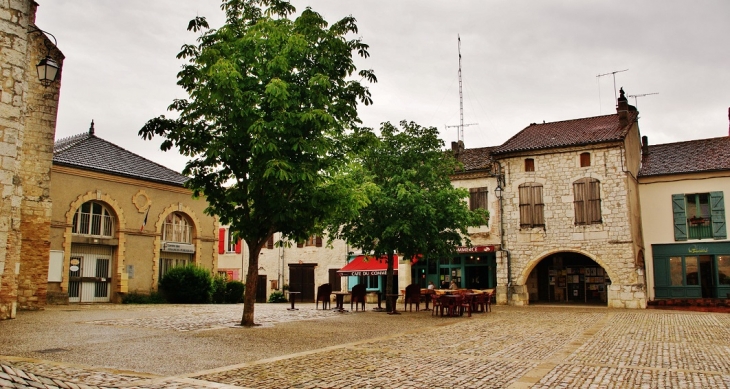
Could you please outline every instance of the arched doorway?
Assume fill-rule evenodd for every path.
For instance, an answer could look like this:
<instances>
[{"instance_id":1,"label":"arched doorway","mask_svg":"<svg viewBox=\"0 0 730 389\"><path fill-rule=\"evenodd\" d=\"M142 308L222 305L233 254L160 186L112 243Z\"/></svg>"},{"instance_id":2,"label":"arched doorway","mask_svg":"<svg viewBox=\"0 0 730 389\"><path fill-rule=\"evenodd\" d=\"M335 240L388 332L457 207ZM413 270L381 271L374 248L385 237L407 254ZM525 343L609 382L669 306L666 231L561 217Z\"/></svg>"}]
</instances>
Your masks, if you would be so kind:
<instances>
[{"instance_id":1,"label":"arched doorway","mask_svg":"<svg viewBox=\"0 0 730 389\"><path fill-rule=\"evenodd\" d=\"M73 215L71 231L72 235L72 240L69 264L69 282L68 286L69 302L89 303L96 302L109 302L111 297L111 286L114 250L116 246L115 236L116 232L116 218L109 208L101 201L87 201L82 204Z\"/></svg>"},{"instance_id":2,"label":"arched doorway","mask_svg":"<svg viewBox=\"0 0 730 389\"><path fill-rule=\"evenodd\" d=\"M559 252L546 257L539 262L531 272L526 282L529 294L530 304L539 303L603 304L607 304L607 292L611 281L606 271L599 264L583 254L571 252Z\"/></svg>"},{"instance_id":3,"label":"arched doorway","mask_svg":"<svg viewBox=\"0 0 730 389\"><path fill-rule=\"evenodd\" d=\"M194 226L189 217L185 214L181 212L172 212L167 215L162 226L162 235L158 269L158 283L171 268L186 266L195 263L194 256L196 249L194 242L194 237L195 233Z\"/></svg>"}]
</instances>

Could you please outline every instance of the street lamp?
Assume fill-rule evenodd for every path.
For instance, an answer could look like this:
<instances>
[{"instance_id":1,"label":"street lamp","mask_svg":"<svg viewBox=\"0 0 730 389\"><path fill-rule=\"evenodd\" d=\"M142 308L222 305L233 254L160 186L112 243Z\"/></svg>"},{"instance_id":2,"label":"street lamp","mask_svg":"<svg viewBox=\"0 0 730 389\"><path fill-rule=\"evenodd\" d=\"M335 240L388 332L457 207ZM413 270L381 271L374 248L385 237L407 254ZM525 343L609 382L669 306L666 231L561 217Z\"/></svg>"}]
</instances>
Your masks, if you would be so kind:
<instances>
[{"instance_id":1,"label":"street lamp","mask_svg":"<svg viewBox=\"0 0 730 389\"><path fill-rule=\"evenodd\" d=\"M495 190L495 194L497 198L501 199L502 198L502 194L503 190L500 185L498 185Z\"/></svg>"},{"instance_id":2,"label":"street lamp","mask_svg":"<svg viewBox=\"0 0 730 389\"><path fill-rule=\"evenodd\" d=\"M57 61L54 60L50 55L51 48L48 41L46 39L45 43L47 50L47 55L36 65L38 77L41 83L45 88L55 81L60 67ZM57 45L57 41L53 34L47 32L36 28L36 29L28 32L29 34L37 32L41 32L48 35L53 38L55 47Z\"/></svg>"}]
</instances>

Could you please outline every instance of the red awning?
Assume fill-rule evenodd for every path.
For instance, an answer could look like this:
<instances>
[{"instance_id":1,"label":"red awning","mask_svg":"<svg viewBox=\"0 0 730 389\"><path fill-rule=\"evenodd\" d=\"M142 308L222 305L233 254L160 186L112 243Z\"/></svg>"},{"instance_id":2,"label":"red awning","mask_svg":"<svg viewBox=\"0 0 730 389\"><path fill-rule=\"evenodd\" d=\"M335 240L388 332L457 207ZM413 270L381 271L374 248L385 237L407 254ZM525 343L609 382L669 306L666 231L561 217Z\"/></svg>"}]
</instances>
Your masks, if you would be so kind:
<instances>
[{"instance_id":1,"label":"red awning","mask_svg":"<svg viewBox=\"0 0 730 389\"><path fill-rule=\"evenodd\" d=\"M376 257L372 256L359 255L337 272L342 276L359 276L382 275L386 275L387 267L387 256ZM393 267L394 275L398 274L398 255L393 255L394 265Z\"/></svg>"}]
</instances>

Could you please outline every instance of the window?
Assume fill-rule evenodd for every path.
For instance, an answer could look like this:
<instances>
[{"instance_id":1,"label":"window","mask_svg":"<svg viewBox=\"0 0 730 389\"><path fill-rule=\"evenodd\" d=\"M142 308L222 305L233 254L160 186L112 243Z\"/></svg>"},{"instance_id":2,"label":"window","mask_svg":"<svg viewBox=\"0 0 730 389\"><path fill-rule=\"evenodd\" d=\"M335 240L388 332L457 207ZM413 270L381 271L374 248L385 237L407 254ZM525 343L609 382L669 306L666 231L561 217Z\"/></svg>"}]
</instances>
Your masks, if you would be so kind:
<instances>
[{"instance_id":1,"label":"window","mask_svg":"<svg viewBox=\"0 0 730 389\"><path fill-rule=\"evenodd\" d=\"M591 165L591 158L590 153L586 152L580 154L580 166L583 167L587 167Z\"/></svg>"},{"instance_id":2,"label":"window","mask_svg":"<svg viewBox=\"0 0 730 389\"><path fill-rule=\"evenodd\" d=\"M311 246L322 247L322 237L320 236L313 235L309 237L309 239L305 242L305 246Z\"/></svg>"},{"instance_id":3,"label":"window","mask_svg":"<svg viewBox=\"0 0 730 389\"><path fill-rule=\"evenodd\" d=\"M544 226L544 207L542 193L543 186L538 183L526 183L519 186L520 228L528 228L540 226Z\"/></svg>"},{"instance_id":4,"label":"window","mask_svg":"<svg viewBox=\"0 0 730 389\"><path fill-rule=\"evenodd\" d=\"M530 158L526 158L525 161L525 172L535 172L534 159Z\"/></svg>"},{"instance_id":5,"label":"window","mask_svg":"<svg viewBox=\"0 0 730 389\"><path fill-rule=\"evenodd\" d=\"M183 267L188 265L192 263L191 256L190 254L177 253L163 252L159 262L158 277L158 281L162 279L167 272L171 269L175 267Z\"/></svg>"},{"instance_id":6,"label":"window","mask_svg":"<svg viewBox=\"0 0 730 389\"><path fill-rule=\"evenodd\" d=\"M81 205L74 215L73 219L72 234L85 235L104 237L111 237L113 229L113 218L105 206L98 202L90 201Z\"/></svg>"},{"instance_id":7,"label":"window","mask_svg":"<svg viewBox=\"0 0 730 389\"><path fill-rule=\"evenodd\" d=\"M674 230L675 240L680 241L690 239L704 239L708 238L721 239L725 239L727 235L725 226L724 203L723 192L710 192L708 193L680 194L672 194L672 206L674 217Z\"/></svg>"},{"instance_id":8,"label":"window","mask_svg":"<svg viewBox=\"0 0 730 389\"><path fill-rule=\"evenodd\" d=\"M274 249L274 240L273 233L268 239L266 245L267 249Z\"/></svg>"},{"instance_id":9,"label":"window","mask_svg":"<svg viewBox=\"0 0 730 389\"><path fill-rule=\"evenodd\" d=\"M595 224L602 223L600 191L600 182L593 178L584 178L573 182L574 196L575 224L578 225Z\"/></svg>"},{"instance_id":10,"label":"window","mask_svg":"<svg viewBox=\"0 0 730 389\"><path fill-rule=\"evenodd\" d=\"M183 214L175 212L168 215L163 226L163 235L162 240L168 242L188 243L192 243L192 225Z\"/></svg>"},{"instance_id":11,"label":"window","mask_svg":"<svg viewBox=\"0 0 730 389\"><path fill-rule=\"evenodd\" d=\"M479 188L470 188L470 197L469 204L470 210L483 209L488 209L487 202L487 196L488 192L486 187L481 187Z\"/></svg>"},{"instance_id":12,"label":"window","mask_svg":"<svg viewBox=\"0 0 730 389\"><path fill-rule=\"evenodd\" d=\"M234 252L236 251L237 241L234 237L233 231L229 228L228 230L227 239L227 252Z\"/></svg>"}]
</instances>

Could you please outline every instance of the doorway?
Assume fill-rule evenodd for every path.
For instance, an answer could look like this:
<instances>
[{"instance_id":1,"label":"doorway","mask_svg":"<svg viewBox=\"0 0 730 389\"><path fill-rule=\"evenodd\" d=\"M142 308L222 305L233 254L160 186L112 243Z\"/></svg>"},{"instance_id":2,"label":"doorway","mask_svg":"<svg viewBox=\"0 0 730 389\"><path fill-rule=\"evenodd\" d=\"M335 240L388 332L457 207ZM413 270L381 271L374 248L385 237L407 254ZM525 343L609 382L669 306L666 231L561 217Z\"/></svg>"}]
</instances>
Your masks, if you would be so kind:
<instances>
[{"instance_id":1,"label":"doorway","mask_svg":"<svg viewBox=\"0 0 730 389\"><path fill-rule=\"evenodd\" d=\"M314 302L315 296L315 284L314 271L317 264L289 264L289 290L292 291L300 292L301 302Z\"/></svg>"},{"instance_id":2,"label":"doorway","mask_svg":"<svg viewBox=\"0 0 730 389\"><path fill-rule=\"evenodd\" d=\"M607 304L607 291L610 280L604 269L597 263L584 255L570 252L563 252L554 254L545 258L538 263L532 271L526 281L530 303L561 303L584 304Z\"/></svg>"},{"instance_id":3,"label":"doorway","mask_svg":"<svg viewBox=\"0 0 730 389\"><path fill-rule=\"evenodd\" d=\"M717 297L715 294L716 287L714 274L715 276L714 263L713 256L704 255L699 257L699 261L700 263L699 267L701 291L702 293L702 298L713 298Z\"/></svg>"},{"instance_id":4,"label":"doorway","mask_svg":"<svg viewBox=\"0 0 730 389\"><path fill-rule=\"evenodd\" d=\"M113 246L72 245L69 267L69 282L68 286L69 302L86 303L100 303L109 302L111 298L111 269Z\"/></svg>"}]
</instances>

